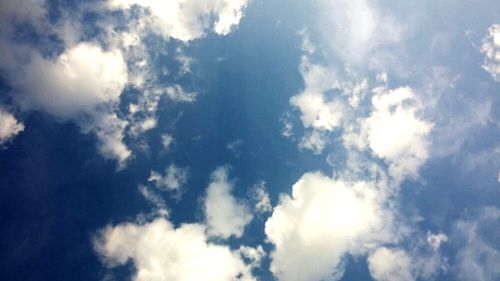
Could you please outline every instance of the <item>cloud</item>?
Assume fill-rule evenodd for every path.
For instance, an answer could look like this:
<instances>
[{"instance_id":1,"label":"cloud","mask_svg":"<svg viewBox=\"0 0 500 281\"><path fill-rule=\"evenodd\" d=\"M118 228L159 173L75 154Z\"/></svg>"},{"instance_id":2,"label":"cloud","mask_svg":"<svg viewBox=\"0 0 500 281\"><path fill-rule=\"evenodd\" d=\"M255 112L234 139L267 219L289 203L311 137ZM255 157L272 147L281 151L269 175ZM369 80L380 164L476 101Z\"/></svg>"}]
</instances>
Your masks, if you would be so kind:
<instances>
[{"instance_id":1,"label":"cloud","mask_svg":"<svg viewBox=\"0 0 500 281\"><path fill-rule=\"evenodd\" d=\"M115 10L121 10L130 11L134 6L140 8L141 14L140 23L148 27L151 32L158 34L166 38L173 38L185 42L203 37L208 29L211 29L220 35L227 35L234 26L238 25L243 15L243 11L247 4L247 0L215 0L199 2L195 1L177 0L164 2L151 0L142 1L138 0L109 0L107 3L108 8Z\"/></svg>"},{"instance_id":2,"label":"cloud","mask_svg":"<svg viewBox=\"0 0 500 281\"><path fill-rule=\"evenodd\" d=\"M82 114L94 112L100 105L117 102L127 82L127 66L120 50L103 50L99 45L92 43L80 43L64 52L52 60L43 59L38 53L34 53L31 61L16 74L11 81L21 93L13 96L23 108L41 110L62 118L75 118Z\"/></svg>"},{"instance_id":3,"label":"cloud","mask_svg":"<svg viewBox=\"0 0 500 281\"><path fill-rule=\"evenodd\" d=\"M207 232L211 236L220 237L226 239L230 237L230 236L241 237L243 234L245 226L251 221L253 217L248 207L239 201L231 194L233 187L233 183L228 180L228 168L223 166L216 169L211 176L211 180L209 184L204 202L204 206L206 221L208 228Z\"/></svg>"},{"instance_id":4,"label":"cloud","mask_svg":"<svg viewBox=\"0 0 500 281\"><path fill-rule=\"evenodd\" d=\"M0 145L2 145L13 139L14 137L24 130L24 125L17 120L12 114L6 111L1 107L0 108Z\"/></svg>"},{"instance_id":5,"label":"cloud","mask_svg":"<svg viewBox=\"0 0 500 281\"><path fill-rule=\"evenodd\" d=\"M9 1L1 2L0 19L3 28L0 34L0 52L4 54L0 60L0 68L5 75L6 81L13 90L11 94L15 104L25 111L37 110L50 114L63 121L72 121L79 125L83 132L95 134L98 140L98 149L105 158L117 160L119 168L124 168L132 153L123 140L128 133L133 139L157 126L156 113L161 95L165 95L176 102L193 102L197 94L186 91L180 84L162 85L151 61L160 50L150 47L144 38L152 33L161 36L165 39L174 38L184 43L204 36L209 29L221 35L226 35L241 21L247 0L217 0L200 3L196 1L181 0L162 2L155 1L111 0L99 5L81 5L70 12L60 7L62 15L49 20L45 1ZM43 44L36 45L20 40L13 41L13 33L20 24L30 26ZM139 92L136 103L130 104L128 115L121 114L119 106L122 92L127 86L135 87ZM84 34L91 24L79 19L87 12L102 14L92 27L98 32L94 35ZM191 58L179 51L176 58L181 62L181 72L188 73ZM120 10L125 11L125 17L120 17L107 11Z\"/></svg>"},{"instance_id":6,"label":"cloud","mask_svg":"<svg viewBox=\"0 0 500 281\"><path fill-rule=\"evenodd\" d=\"M371 115L364 122L362 126L367 130L368 139L370 148L378 157L385 159L390 162L390 173L394 176L401 176L406 174L415 175L420 167L428 157L428 148L427 137L433 126L417 116L419 107L414 91L408 87L402 87L391 90L387 90L383 88L375 89L375 95L372 99L373 110Z\"/></svg>"},{"instance_id":7,"label":"cloud","mask_svg":"<svg viewBox=\"0 0 500 281\"><path fill-rule=\"evenodd\" d=\"M165 175L161 175L161 174L155 171L151 171L150 176L148 179L149 182L154 182L157 187L163 189L170 191L181 192L182 187L187 183L189 174L189 170L186 166L185 168L178 167L173 163L166 168Z\"/></svg>"},{"instance_id":8,"label":"cloud","mask_svg":"<svg viewBox=\"0 0 500 281\"><path fill-rule=\"evenodd\" d=\"M328 101L323 94L329 90L340 89L336 74L321 65L311 63L308 57L304 56L301 63L300 71L304 81L304 90L300 93L290 98L290 104L300 110L302 123L305 128L312 128L322 130L331 131L341 125L344 107L340 101L333 99Z\"/></svg>"},{"instance_id":9,"label":"cloud","mask_svg":"<svg viewBox=\"0 0 500 281\"><path fill-rule=\"evenodd\" d=\"M359 254L364 253L376 245L392 239L391 228L393 214L384 207L385 194L374 183L362 181L347 181L328 177L318 172L304 174L292 187L292 196L282 195L279 203L274 209L272 215L266 223L265 228L266 237L275 246L275 250L271 253L272 260L270 269L279 280L293 281L338 280L342 276L344 267L343 258L348 253Z\"/></svg>"},{"instance_id":10,"label":"cloud","mask_svg":"<svg viewBox=\"0 0 500 281\"><path fill-rule=\"evenodd\" d=\"M427 241L431 246L434 251L438 251L441 246L442 243L448 242L448 236L442 233L435 234L428 232L427 235Z\"/></svg>"},{"instance_id":11,"label":"cloud","mask_svg":"<svg viewBox=\"0 0 500 281\"><path fill-rule=\"evenodd\" d=\"M411 257L408 256L405 251L398 249L394 249L382 247L375 250L368 258L368 264L370 273L373 278L378 281L394 281L403 280L407 281L416 280L412 273L412 262Z\"/></svg>"},{"instance_id":12,"label":"cloud","mask_svg":"<svg viewBox=\"0 0 500 281\"><path fill-rule=\"evenodd\" d=\"M389 165L389 173L395 178L400 180L407 176L416 176L421 165L425 162L428 157L428 136L432 128L432 124L426 121L421 119L418 115L420 107L419 102L413 90L408 87L402 87L390 90L384 87L380 87L373 90L375 94L372 98L372 110L370 116L360 121L360 130L359 134L348 132L344 135L344 142L348 145L355 145L358 149L362 149L368 146L374 155L385 160Z\"/></svg>"},{"instance_id":13,"label":"cloud","mask_svg":"<svg viewBox=\"0 0 500 281\"><path fill-rule=\"evenodd\" d=\"M215 281L231 281L235 280L248 281L255 280L251 273L251 266L246 265L239 253L230 250L229 247L208 242L205 233L205 226L200 224L184 224L176 228L165 218L159 218L147 223L124 223L113 226L109 225L100 231L94 238L94 248L109 268L126 265L128 261L132 261L135 269L133 280L138 281L153 281L157 280L186 281L196 280Z\"/></svg>"},{"instance_id":14,"label":"cloud","mask_svg":"<svg viewBox=\"0 0 500 281\"><path fill-rule=\"evenodd\" d=\"M485 56L483 65L481 66L498 82L500 82L500 24L493 24L488 30L487 36L483 39L483 43L481 47L481 51Z\"/></svg>"},{"instance_id":15,"label":"cloud","mask_svg":"<svg viewBox=\"0 0 500 281\"><path fill-rule=\"evenodd\" d=\"M41 0L5 0L0 3L0 20L5 21L36 21L42 19L46 14L45 5L45 1ZM9 27L8 23L3 27Z\"/></svg>"},{"instance_id":16,"label":"cloud","mask_svg":"<svg viewBox=\"0 0 500 281\"><path fill-rule=\"evenodd\" d=\"M176 84L177 85L170 86L166 88L166 93L170 99L180 102L191 102L195 101L196 93L194 93L186 92L181 86Z\"/></svg>"},{"instance_id":17,"label":"cloud","mask_svg":"<svg viewBox=\"0 0 500 281\"><path fill-rule=\"evenodd\" d=\"M291 106L298 108L304 131L298 142L299 147L320 154L331 145L339 144L329 156L329 163L335 158L333 177L329 177L320 172L310 172L303 175L293 186L291 196L282 194L265 226L266 238L276 247L271 254L271 271L278 280L299 281L339 280L343 275L347 256L372 256L372 275L381 280L413 280L419 278L432 278L445 263L437 249L444 238L437 236L430 237L433 245L427 243L425 235L414 229L400 212L398 201L400 185L405 179L417 177L420 168L429 156L429 136L434 125L422 117L423 105L416 91L408 86L388 88L388 75L385 71L370 75L371 65L362 65L362 58L376 53L383 45L399 42L399 29L390 34L378 34L388 27L380 26L393 20L382 16L367 1L335 1L327 4L325 10L344 14L331 18L340 26L335 26L331 40L341 40L322 63L313 62L322 55L312 43L306 33L302 33L303 49L300 71L304 81L304 89L290 99ZM382 268L374 264L385 257L397 259L401 256L400 268ZM405 241L412 235L419 238L419 242L408 245ZM332 58L340 61L339 66L327 61ZM367 15L349 19L345 15Z\"/></svg>"},{"instance_id":18,"label":"cloud","mask_svg":"<svg viewBox=\"0 0 500 281\"><path fill-rule=\"evenodd\" d=\"M163 134L161 137L161 141L164 151L167 152L167 153L171 151L174 141L173 136L169 134Z\"/></svg>"},{"instance_id":19,"label":"cloud","mask_svg":"<svg viewBox=\"0 0 500 281\"><path fill-rule=\"evenodd\" d=\"M11 96L24 111L37 110L45 112L64 120L73 120L78 124L84 133L94 133L98 140L98 148L104 157L118 160L119 166L123 166L132 153L123 142L123 135L127 122L121 119L114 113L114 109L127 82L127 66L120 50L116 49L105 50L95 43L79 43L53 58L44 58L36 50L28 50L19 45L19 52L14 49L16 45L8 46L8 53L19 60L17 61L4 61L1 67L9 69L7 76L10 85L16 89ZM29 58L28 62L24 63L25 57Z\"/></svg>"},{"instance_id":20,"label":"cloud","mask_svg":"<svg viewBox=\"0 0 500 281\"><path fill-rule=\"evenodd\" d=\"M238 250L238 252L242 258L247 259L252 267L253 268L257 268L261 266L261 262L262 260L266 255L266 254L261 245L256 246L258 247L241 246Z\"/></svg>"},{"instance_id":21,"label":"cloud","mask_svg":"<svg viewBox=\"0 0 500 281\"><path fill-rule=\"evenodd\" d=\"M266 190L266 183L263 181L253 186L251 190L252 197L255 202L255 209L257 213L266 213L271 211L272 207L268 192Z\"/></svg>"},{"instance_id":22,"label":"cloud","mask_svg":"<svg viewBox=\"0 0 500 281\"><path fill-rule=\"evenodd\" d=\"M377 60L375 56L379 50L386 45L394 44L401 40L404 25L391 16L389 13L380 11L374 2L365 0L339 1L317 0L315 2L318 8L319 16L317 17L315 26L319 31L324 41L331 49L335 55L339 56L343 62L349 65L359 65L365 67Z\"/></svg>"},{"instance_id":23,"label":"cloud","mask_svg":"<svg viewBox=\"0 0 500 281\"><path fill-rule=\"evenodd\" d=\"M500 278L500 270L498 263L500 260L500 250L498 247L500 241L498 234L500 230L500 210L495 207L484 207L479 211L479 215L475 218L457 221L454 226L455 230L452 240L461 246L456 255L456 262L454 266L457 280L475 280L479 281L496 280Z\"/></svg>"},{"instance_id":24,"label":"cloud","mask_svg":"<svg viewBox=\"0 0 500 281\"><path fill-rule=\"evenodd\" d=\"M327 145L330 140L329 135L323 131L317 130L313 130L305 133L298 144L299 149L306 149L311 151L315 154L321 154Z\"/></svg>"},{"instance_id":25,"label":"cloud","mask_svg":"<svg viewBox=\"0 0 500 281\"><path fill-rule=\"evenodd\" d=\"M159 216L168 217L169 215L169 211L166 204L165 200L156 191L149 187L144 185L139 185L138 189L142 196L155 207L155 211Z\"/></svg>"},{"instance_id":26,"label":"cloud","mask_svg":"<svg viewBox=\"0 0 500 281\"><path fill-rule=\"evenodd\" d=\"M242 147L244 143L245 142L241 139L237 139L237 140L229 142L226 145L226 149L232 153L235 157L239 157L241 155L242 151Z\"/></svg>"}]
</instances>

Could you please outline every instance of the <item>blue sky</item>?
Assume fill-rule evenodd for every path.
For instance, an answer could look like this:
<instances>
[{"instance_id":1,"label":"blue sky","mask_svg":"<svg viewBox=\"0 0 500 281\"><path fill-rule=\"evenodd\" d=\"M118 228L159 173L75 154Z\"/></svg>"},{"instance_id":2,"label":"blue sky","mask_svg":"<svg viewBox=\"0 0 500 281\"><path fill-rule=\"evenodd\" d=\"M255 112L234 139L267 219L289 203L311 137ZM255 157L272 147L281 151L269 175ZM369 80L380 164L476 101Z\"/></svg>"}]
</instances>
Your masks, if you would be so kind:
<instances>
[{"instance_id":1,"label":"blue sky","mask_svg":"<svg viewBox=\"0 0 500 281\"><path fill-rule=\"evenodd\" d=\"M133 280L140 281L245 280L312 281L333 280L500 280L500 117L497 109L500 101L500 4L496 1L439 1L333 1L181 0L165 1L117 0L95 1L3 0L0 7L0 280Z\"/></svg>"}]
</instances>

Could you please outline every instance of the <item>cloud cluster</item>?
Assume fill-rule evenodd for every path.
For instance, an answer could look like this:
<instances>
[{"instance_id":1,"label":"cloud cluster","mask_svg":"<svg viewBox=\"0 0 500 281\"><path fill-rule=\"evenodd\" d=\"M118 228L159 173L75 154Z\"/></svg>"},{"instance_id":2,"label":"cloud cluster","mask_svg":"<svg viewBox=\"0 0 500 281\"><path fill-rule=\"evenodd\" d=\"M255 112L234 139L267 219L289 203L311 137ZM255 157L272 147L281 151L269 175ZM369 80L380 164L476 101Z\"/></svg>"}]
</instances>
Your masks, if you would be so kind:
<instances>
[{"instance_id":1,"label":"cloud cluster","mask_svg":"<svg viewBox=\"0 0 500 281\"><path fill-rule=\"evenodd\" d=\"M439 244L445 239L440 236L432 236L429 243L424 238L412 246L404 242L410 234L424 236L409 225L401 215L398 203L399 186L406 179L416 177L420 168L429 157L429 139L433 124L422 117L423 106L416 89L406 86L388 88L388 73L378 71L385 67L376 60L384 55L384 46L398 43L402 34L402 28L394 24L395 20L388 15L382 15L370 2L362 1L320 1L318 5L338 16L319 20L329 27L324 39L331 44L322 63L314 62L322 55L303 31L303 53L300 70L304 83L304 89L290 99L290 105L298 109L304 132L298 142L299 148L310 150L317 154L323 153L330 145L335 144L336 153L342 147L345 151L344 166L337 163L332 177L319 172L310 172L303 175L293 186L291 195L281 195L280 200L266 223L266 237L275 246L271 256L271 271L278 280L339 280L343 275L347 256L367 256L371 276L376 280L413 280L433 277L445 264L439 253ZM292 126L288 125L285 131L287 136L293 135ZM333 64L327 61L333 58L341 61Z\"/></svg>"},{"instance_id":2,"label":"cloud cluster","mask_svg":"<svg viewBox=\"0 0 500 281\"><path fill-rule=\"evenodd\" d=\"M261 245L254 247L242 245L237 249L233 250L225 244L210 242L215 238L241 237L245 226L252 218L250 210L231 195L232 185L228 178L228 168L224 166L216 169L212 174L204 202L206 222L185 224L176 227L168 220L169 214L165 201L154 190L143 185L138 186L141 194L156 207L153 221L147 221L141 220L106 226L95 235L93 240L94 248L101 258L103 263L109 268L125 265L131 260L135 268L133 280L166 280L181 281L202 280L233 281L237 280L246 281L256 280L252 274L252 270L261 266L261 261L266 255Z\"/></svg>"},{"instance_id":3,"label":"cloud cluster","mask_svg":"<svg viewBox=\"0 0 500 281\"><path fill-rule=\"evenodd\" d=\"M0 34L0 50L3 55L0 61L0 68L5 74L7 83L13 88L11 95L15 103L25 112L35 110L48 113L63 121L69 120L78 124L84 133L92 133L97 137L98 149L104 157L117 160L119 168L123 168L132 155L132 151L124 140L128 133L133 139L157 126L156 112L162 95L175 102L193 102L197 94L175 83L166 86L158 81L159 76L153 68L151 61L158 50L152 51L145 39L150 34L161 36L164 40L175 39L182 43L203 37L210 29L220 35L227 35L242 19L247 0L216 0L202 3L186 0L160 2L154 1L111 0L94 6L85 5L77 6L73 11L62 9L61 16L54 18L48 12L48 5L44 0L36 1L22 0L18 1L3 1L1 5L0 20L2 27ZM31 26L42 44L36 47L28 41L12 40L15 29L22 25ZM120 112L119 106L122 99L122 93L129 86L140 91L136 101L129 104L129 113ZM104 15L92 27L98 31L96 35L84 34L88 28L85 21L78 19L90 12ZM177 55L182 62L183 73L188 75L191 59L180 50ZM125 23L113 14L109 13L110 9L125 14Z\"/></svg>"}]
</instances>

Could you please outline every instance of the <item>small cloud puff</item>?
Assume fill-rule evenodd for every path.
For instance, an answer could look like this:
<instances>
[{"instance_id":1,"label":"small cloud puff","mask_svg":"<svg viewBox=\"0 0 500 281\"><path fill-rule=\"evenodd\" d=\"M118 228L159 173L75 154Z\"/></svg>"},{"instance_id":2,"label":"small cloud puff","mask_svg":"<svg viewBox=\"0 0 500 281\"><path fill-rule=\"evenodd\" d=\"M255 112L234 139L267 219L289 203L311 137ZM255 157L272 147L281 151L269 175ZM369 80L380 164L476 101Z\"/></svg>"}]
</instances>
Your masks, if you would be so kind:
<instances>
[{"instance_id":1,"label":"small cloud puff","mask_svg":"<svg viewBox=\"0 0 500 281\"><path fill-rule=\"evenodd\" d=\"M0 108L0 145L2 145L13 139L14 137L24 130L24 124L20 122L10 113L6 111L1 107Z\"/></svg>"}]
</instances>

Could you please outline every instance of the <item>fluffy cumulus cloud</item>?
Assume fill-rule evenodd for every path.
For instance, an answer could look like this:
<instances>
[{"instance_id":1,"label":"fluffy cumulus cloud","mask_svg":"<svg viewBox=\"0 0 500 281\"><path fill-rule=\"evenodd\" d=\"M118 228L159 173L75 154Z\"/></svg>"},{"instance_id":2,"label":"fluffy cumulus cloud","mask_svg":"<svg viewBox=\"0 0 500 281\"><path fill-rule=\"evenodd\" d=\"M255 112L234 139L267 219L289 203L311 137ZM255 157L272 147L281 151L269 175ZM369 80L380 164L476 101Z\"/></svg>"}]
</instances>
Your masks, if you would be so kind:
<instances>
[{"instance_id":1,"label":"fluffy cumulus cloud","mask_svg":"<svg viewBox=\"0 0 500 281\"><path fill-rule=\"evenodd\" d=\"M243 15L243 11L247 4L247 0L223 0L197 1L183 0L165 1L143 0L109 0L107 3L108 8L115 10L124 10L128 11L135 7L141 8L142 16L139 23L146 26L151 31L167 38L174 38L183 41L188 41L202 37L205 35L206 30L211 29L221 35L227 35L234 26L238 25Z\"/></svg>"},{"instance_id":2,"label":"fluffy cumulus cloud","mask_svg":"<svg viewBox=\"0 0 500 281\"><path fill-rule=\"evenodd\" d=\"M428 157L428 137L433 125L418 116L420 106L414 91L408 87L403 87L390 90L380 87L373 90L375 94L372 99L372 111L369 117L361 121L359 135L346 133L343 139L349 144L353 144L362 149L367 146L378 157L387 161L390 166L390 174L397 179L401 179L408 175L412 176L416 176L418 170Z\"/></svg>"},{"instance_id":3,"label":"fluffy cumulus cloud","mask_svg":"<svg viewBox=\"0 0 500 281\"><path fill-rule=\"evenodd\" d=\"M114 113L114 109L127 82L127 66L120 50L116 49L105 50L96 43L80 43L67 49L59 55L53 58L46 58L34 50L24 50L23 55L28 57L28 63L22 63L25 58L18 60L4 60L2 66L10 70L7 74L8 80L15 90L11 96L24 111L35 110L46 112L63 120L72 120L79 124L82 130L87 133L94 133L99 141L98 149L105 157L117 160L122 166L132 153L123 142L123 135L127 122L121 119ZM22 50L18 52L8 51L14 58L18 57L23 50L23 46L17 46Z\"/></svg>"},{"instance_id":4,"label":"fluffy cumulus cloud","mask_svg":"<svg viewBox=\"0 0 500 281\"><path fill-rule=\"evenodd\" d=\"M232 251L226 246L219 245L208 242L205 232L205 226L200 224L185 224L175 228L167 219L159 218L147 223L124 223L114 226L110 225L101 230L94 240L94 248L109 268L127 264L131 260L135 268L133 280L140 281L170 280L175 281L188 281L199 280L214 281L255 280L251 273L251 266L246 264L238 251ZM241 252L258 260L260 253L245 249Z\"/></svg>"},{"instance_id":5,"label":"fluffy cumulus cloud","mask_svg":"<svg viewBox=\"0 0 500 281\"><path fill-rule=\"evenodd\" d=\"M485 57L484 62L482 66L496 81L500 82L500 24L493 24L488 30L488 35L484 38L481 50Z\"/></svg>"},{"instance_id":6,"label":"fluffy cumulus cloud","mask_svg":"<svg viewBox=\"0 0 500 281\"><path fill-rule=\"evenodd\" d=\"M283 195L265 226L265 231L267 238L276 248L271 255L272 259L271 270L279 280L296 281L327 280L338 280L343 274L343 259L347 253L361 254L378 244L391 238L390 234L393 214L385 208L383 203L384 199L377 185L362 181L354 182L328 177L318 172L305 174L293 187L291 196Z\"/></svg>"},{"instance_id":7,"label":"fluffy cumulus cloud","mask_svg":"<svg viewBox=\"0 0 500 281\"><path fill-rule=\"evenodd\" d=\"M99 45L92 43L81 43L70 48L52 60L48 60L35 53L30 62L18 72L12 82L21 93L14 95L22 107L45 111L62 118L73 118L79 115L95 111L99 105L117 102L127 81L127 67L120 50L103 50Z\"/></svg>"},{"instance_id":8,"label":"fluffy cumulus cloud","mask_svg":"<svg viewBox=\"0 0 500 281\"><path fill-rule=\"evenodd\" d=\"M467 219L458 221L455 225L455 232L452 238L456 243L461 245L456 257L456 262L454 266L457 280L476 280L481 281L492 280L496 280L500 278L500 266L499 268L500 255L498 230L500 226L500 210L495 207L483 207L476 218Z\"/></svg>"},{"instance_id":9,"label":"fluffy cumulus cloud","mask_svg":"<svg viewBox=\"0 0 500 281\"><path fill-rule=\"evenodd\" d=\"M13 115L5 110L1 107L0 108L0 145L4 144L13 138L17 135L24 130L24 125L17 120Z\"/></svg>"},{"instance_id":10,"label":"fluffy cumulus cloud","mask_svg":"<svg viewBox=\"0 0 500 281\"><path fill-rule=\"evenodd\" d=\"M243 234L245 226L252 220L253 216L249 208L237 199L231 194L234 184L228 179L228 168L223 166L216 169L211 176L211 181L208 187L204 203L205 216L208 227L208 233L212 236L224 238L229 238L230 236L241 237Z\"/></svg>"}]
</instances>

